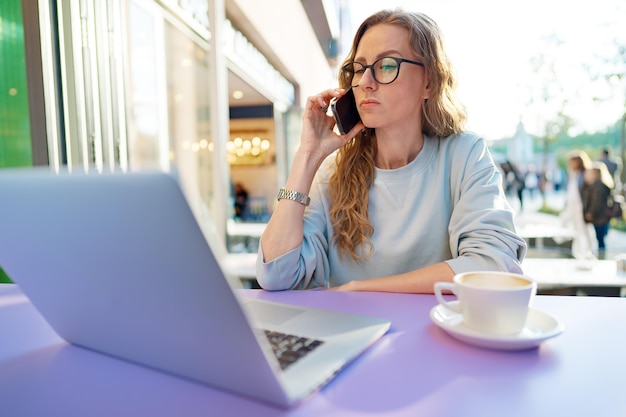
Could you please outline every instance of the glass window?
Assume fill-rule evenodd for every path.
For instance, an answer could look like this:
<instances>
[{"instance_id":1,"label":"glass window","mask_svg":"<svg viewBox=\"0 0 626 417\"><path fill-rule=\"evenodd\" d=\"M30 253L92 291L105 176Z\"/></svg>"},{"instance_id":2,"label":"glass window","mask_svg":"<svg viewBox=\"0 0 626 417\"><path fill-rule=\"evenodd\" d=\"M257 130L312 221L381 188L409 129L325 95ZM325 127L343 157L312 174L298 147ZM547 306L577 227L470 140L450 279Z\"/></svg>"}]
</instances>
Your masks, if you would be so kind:
<instances>
[{"instance_id":1,"label":"glass window","mask_svg":"<svg viewBox=\"0 0 626 417\"><path fill-rule=\"evenodd\" d=\"M128 116L128 150L129 166L131 170L152 169L162 169L167 170L167 151L162 155L163 148L167 149L166 129L167 123L166 113L160 109L164 106L164 82L163 57L158 55L162 49L162 17L157 13L140 6L134 2L129 3L129 52L128 56L130 76L129 95L130 106Z\"/></svg>"},{"instance_id":2,"label":"glass window","mask_svg":"<svg viewBox=\"0 0 626 417\"><path fill-rule=\"evenodd\" d=\"M210 128L209 77L209 58L206 50L191 37L170 23L165 23L165 30L167 65L167 91L168 103L170 164L177 170L186 187L195 187L190 196L192 200L195 193L199 198L200 209L214 219L213 193L213 145Z\"/></svg>"}]
</instances>

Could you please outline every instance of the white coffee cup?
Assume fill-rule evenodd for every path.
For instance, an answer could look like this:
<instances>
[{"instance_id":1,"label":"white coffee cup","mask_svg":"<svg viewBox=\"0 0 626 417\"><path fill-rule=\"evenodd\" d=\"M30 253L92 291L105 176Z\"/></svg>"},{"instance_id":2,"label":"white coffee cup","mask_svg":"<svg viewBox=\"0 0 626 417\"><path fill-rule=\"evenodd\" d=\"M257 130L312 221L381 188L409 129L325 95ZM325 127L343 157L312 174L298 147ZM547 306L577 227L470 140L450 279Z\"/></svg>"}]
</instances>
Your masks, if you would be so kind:
<instances>
[{"instance_id":1,"label":"white coffee cup","mask_svg":"<svg viewBox=\"0 0 626 417\"><path fill-rule=\"evenodd\" d=\"M514 273L490 271L479 271L456 274L451 282L438 282L434 284L434 292L438 301L446 308L461 314L465 325L477 331L495 335L513 335L522 331L525 325L530 305L537 289L537 283L530 278ZM456 297L459 302L447 301L442 294L443 290L450 290Z\"/></svg>"}]
</instances>

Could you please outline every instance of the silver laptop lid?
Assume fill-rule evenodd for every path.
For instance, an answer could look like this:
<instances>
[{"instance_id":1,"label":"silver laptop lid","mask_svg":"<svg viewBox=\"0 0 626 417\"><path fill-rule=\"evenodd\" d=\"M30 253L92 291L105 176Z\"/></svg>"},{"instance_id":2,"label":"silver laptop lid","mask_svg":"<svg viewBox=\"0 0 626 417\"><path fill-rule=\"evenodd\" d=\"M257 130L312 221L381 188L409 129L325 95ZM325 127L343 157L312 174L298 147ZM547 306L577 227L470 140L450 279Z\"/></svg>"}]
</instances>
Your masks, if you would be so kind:
<instances>
[{"instance_id":1,"label":"silver laptop lid","mask_svg":"<svg viewBox=\"0 0 626 417\"><path fill-rule=\"evenodd\" d=\"M224 275L175 178L165 173L101 174L54 174L46 170L0 170L0 263L61 337L74 344L268 402L286 406L304 398L322 385L384 334L390 327L389 320L273 303L260 305L250 300L240 303ZM249 319L257 326L322 340L323 346L282 372L261 329L252 329Z\"/></svg>"},{"instance_id":2,"label":"silver laptop lid","mask_svg":"<svg viewBox=\"0 0 626 417\"><path fill-rule=\"evenodd\" d=\"M191 379L265 400L284 404L289 402L274 374L275 365L267 360L185 199L174 177L161 173L106 174L53 174L47 170L0 170L0 264L29 298L59 335L71 343L136 362Z\"/></svg>"}]
</instances>

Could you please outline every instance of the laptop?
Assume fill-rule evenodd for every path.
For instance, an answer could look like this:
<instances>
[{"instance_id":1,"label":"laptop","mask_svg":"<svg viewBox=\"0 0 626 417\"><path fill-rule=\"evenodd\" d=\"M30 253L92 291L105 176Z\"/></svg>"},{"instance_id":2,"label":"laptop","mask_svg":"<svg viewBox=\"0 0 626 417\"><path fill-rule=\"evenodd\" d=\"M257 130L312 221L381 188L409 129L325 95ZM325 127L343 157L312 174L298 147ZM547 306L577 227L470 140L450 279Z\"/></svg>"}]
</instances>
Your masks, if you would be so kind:
<instances>
[{"instance_id":1,"label":"laptop","mask_svg":"<svg viewBox=\"0 0 626 417\"><path fill-rule=\"evenodd\" d=\"M16 283L60 337L73 344L214 387L283 407L289 407L307 398L388 331L391 322L384 319L268 302L245 297L246 291L234 288L227 278L204 230L198 223L175 176L164 173L55 174L46 169L0 169L0 265ZM281 350L271 344L277 340L292 341L300 350L289 351L287 363L275 353Z\"/></svg>"}]
</instances>

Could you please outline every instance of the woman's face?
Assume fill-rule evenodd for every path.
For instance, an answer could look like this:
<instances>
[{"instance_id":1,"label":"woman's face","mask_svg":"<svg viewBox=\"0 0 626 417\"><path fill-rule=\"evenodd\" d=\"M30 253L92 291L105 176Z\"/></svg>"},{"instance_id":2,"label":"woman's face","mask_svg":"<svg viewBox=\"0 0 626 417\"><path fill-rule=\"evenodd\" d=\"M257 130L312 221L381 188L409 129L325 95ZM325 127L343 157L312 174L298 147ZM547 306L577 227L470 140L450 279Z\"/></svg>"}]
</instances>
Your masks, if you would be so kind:
<instances>
[{"instance_id":1,"label":"woman's face","mask_svg":"<svg viewBox=\"0 0 626 417\"><path fill-rule=\"evenodd\" d=\"M569 161L569 169L572 171L580 171L581 169L581 165L578 159L576 158L571 158Z\"/></svg>"},{"instance_id":2,"label":"woman's face","mask_svg":"<svg viewBox=\"0 0 626 417\"><path fill-rule=\"evenodd\" d=\"M428 98L429 91L424 68L420 66L404 62L400 64L398 77L391 84L378 84L372 76L371 69L367 69L363 75L358 86L354 88L355 99L363 122L366 127L379 129L391 126L399 126L407 124L413 124L421 128L421 110L424 99ZM421 58L415 55L410 47L408 30L395 25L385 24L378 24L368 29L360 40L354 60L368 66L381 57L396 57L421 62Z\"/></svg>"},{"instance_id":3,"label":"woman's face","mask_svg":"<svg viewBox=\"0 0 626 417\"><path fill-rule=\"evenodd\" d=\"M599 179L601 175L599 170L593 168L591 169L585 170L584 177L584 181L589 184L595 183L594 182L598 179Z\"/></svg>"}]
</instances>

